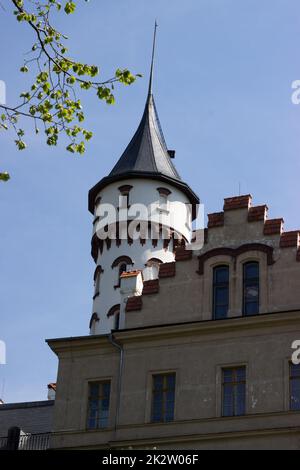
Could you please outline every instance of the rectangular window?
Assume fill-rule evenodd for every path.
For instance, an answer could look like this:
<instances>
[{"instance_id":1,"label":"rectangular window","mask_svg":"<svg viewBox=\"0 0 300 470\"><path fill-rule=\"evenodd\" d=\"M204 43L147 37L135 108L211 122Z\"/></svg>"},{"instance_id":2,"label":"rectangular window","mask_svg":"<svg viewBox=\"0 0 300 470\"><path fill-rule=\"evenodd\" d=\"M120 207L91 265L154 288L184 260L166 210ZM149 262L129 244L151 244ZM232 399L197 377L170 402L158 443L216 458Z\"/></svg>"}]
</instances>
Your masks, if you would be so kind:
<instances>
[{"instance_id":1,"label":"rectangular window","mask_svg":"<svg viewBox=\"0 0 300 470\"><path fill-rule=\"evenodd\" d=\"M87 429L93 429L106 428L108 425L109 412L110 392L110 381L103 382L89 382L88 410Z\"/></svg>"},{"instance_id":2,"label":"rectangular window","mask_svg":"<svg viewBox=\"0 0 300 470\"><path fill-rule=\"evenodd\" d=\"M243 267L243 314L247 316L250 315L254 315L259 313L259 262L246 262Z\"/></svg>"},{"instance_id":3,"label":"rectangular window","mask_svg":"<svg viewBox=\"0 0 300 470\"><path fill-rule=\"evenodd\" d=\"M176 373L170 373L168 374L161 374L153 375L152 392L152 405L151 422L169 422L174 420L175 394L175 387Z\"/></svg>"},{"instance_id":4,"label":"rectangular window","mask_svg":"<svg viewBox=\"0 0 300 470\"><path fill-rule=\"evenodd\" d=\"M245 414L246 402L246 369L243 365L242 367L230 368L224 368L222 371L222 416L226 417L231 416L240 416Z\"/></svg>"},{"instance_id":5,"label":"rectangular window","mask_svg":"<svg viewBox=\"0 0 300 470\"><path fill-rule=\"evenodd\" d=\"M213 271L213 319L219 319L226 318L228 313L229 303L229 267L224 265L225 266L216 266Z\"/></svg>"},{"instance_id":6,"label":"rectangular window","mask_svg":"<svg viewBox=\"0 0 300 470\"><path fill-rule=\"evenodd\" d=\"M300 364L296 365L292 363L290 363L290 381L289 379L290 385L290 410L300 410Z\"/></svg>"}]
</instances>

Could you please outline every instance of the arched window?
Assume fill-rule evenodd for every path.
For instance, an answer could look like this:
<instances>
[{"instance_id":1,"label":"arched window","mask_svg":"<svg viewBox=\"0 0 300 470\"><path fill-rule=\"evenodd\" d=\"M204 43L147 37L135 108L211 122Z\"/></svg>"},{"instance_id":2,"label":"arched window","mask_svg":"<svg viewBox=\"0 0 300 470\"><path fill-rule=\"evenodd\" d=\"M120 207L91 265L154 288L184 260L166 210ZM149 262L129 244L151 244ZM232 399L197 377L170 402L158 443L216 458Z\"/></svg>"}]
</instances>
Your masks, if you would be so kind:
<instances>
[{"instance_id":1,"label":"arched window","mask_svg":"<svg viewBox=\"0 0 300 470\"><path fill-rule=\"evenodd\" d=\"M254 261L250 261L243 264L243 315L254 315L259 313L259 263Z\"/></svg>"},{"instance_id":2,"label":"arched window","mask_svg":"<svg viewBox=\"0 0 300 470\"><path fill-rule=\"evenodd\" d=\"M127 267L133 265L133 262L130 257L126 256L120 256L113 262L111 267L113 268L117 268L114 288L116 289L116 288L120 287L120 281L121 275L122 273L127 271Z\"/></svg>"},{"instance_id":3,"label":"arched window","mask_svg":"<svg viewBox=\"0 0 300 470\"><path fill-rule=\"evenodd\" d=\"M129 194L132 187L131 185L123 185L118 188L120 192L120 202L119 207L122 208L128 208L130 207Z\"/></svg>"},{"instance_id":4,"label":"arched window","mask_svg":"<svg viewBox=\"0 0 300 470\"><path fill-rule=\"evenodd\" d=\"M94 294L93 299L100 295L100 284L101 274L103 271L102 267L100 265L96 267L94 274Z\"/></svg>"},{"instance_id":5,"label":"arched window","mask_svg":"<svg viewBox=\"0 0 300 470\"><path fill-rule=\"evenodd\" d=\"M115 313L114 320L114 329L117 330L119 329L120 316L120 312L116 312L118 313Z\"/></svg>"},{"instance_id":6,"label":"arched window","mask_svg":"<svg viewBox=\"0 0 300 470\"><path fill-rule=\"evenodd\" d=\"M114 317L113 324L113 329L117 330L119 329L120 313L120 304L117 304L110 308L110 309L107 315L108 318L113 316Z\"/></svg>"},{"instance_id":7,"label":"arched window","mask_svg":"<svg viewBox=\"0 0 300 470\"><path fill-rule=\"evenodd\" d=\"M96 325L98 321L99 323L99 318L97 314L98 313L93 313L91 317L89 325L90 331L91 334L95 334L96 330Z\"/></svg>"},{"instance_id":8,"label":"arched window","mask_svg":"<svg viewBox=\"0 0 300 470\"><path fill-rule=\"evenodd\" d=\"M215 267L213 271L213 319L219 319L226 318L228 313L229 305L229 267L225 265L221 265Z\"/></svg>"},{"instance_id":9,"label":"arched window","mask_svg":"<svg viewBox=\"0 0 300 470\"><path fill-rule=\"evenodd\" d=\"M118 278L119 276L119 282L122 274L122 273L127 271L127 264L122 262L119 266L119 273ZM120 285L120 282L119 283Z\"/></svg>"},{"instance_id":10,"label":"arched window","mask_svg":"<svg viewBox=\"0 0 300 470\"><path fill-rule=\"evenodd\" d=\"M159 194L159 209L168 211L169 207L169 204L168 197L171 193L170 189L159 187L157 190Z\"/></svg>"}]
</instances>

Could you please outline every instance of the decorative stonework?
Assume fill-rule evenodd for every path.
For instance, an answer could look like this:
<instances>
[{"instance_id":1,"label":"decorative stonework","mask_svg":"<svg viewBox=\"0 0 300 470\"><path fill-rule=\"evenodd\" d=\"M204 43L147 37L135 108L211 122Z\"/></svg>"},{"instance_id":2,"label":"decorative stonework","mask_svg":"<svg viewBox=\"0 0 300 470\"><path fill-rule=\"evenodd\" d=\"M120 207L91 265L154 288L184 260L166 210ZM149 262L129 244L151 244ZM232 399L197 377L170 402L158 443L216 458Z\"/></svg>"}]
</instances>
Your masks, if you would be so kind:
<instances>
[{"instance_id":1,"label":"decorative stonework","mask_svg":"<svg viewBox=\"0 0 300 470\"><path fill-rule=\"evenodd\" d=\"M157 279L153 280L149 280L144 282L143 284L143 288L142 295L146 295L158 293L159 289L159 280Z\"/></svg>"},{"instance_id":2,"label":"decorative stonework","mask_svg":"<svg viewBox=\"0 0 300 470\"><path fill-rule=\"evenodd\" d=\"M260 205L262 206L258 206L250 207L248 213L248 222L263 221L265 221L267 214L268 209L267 205Z\"/></svg>"},{"instance_id":3,"label":"decorative stonework","mask_svg":"<svg viewBox=\"0 0 300 470\"><path fill-rule=\"evenodd\" d=\"M265 221L264 228L264 235L281 235L283 228L283 222L284 222L282 218L279 218L275 219L270 219Z\"/></svg>"},{"instance_id":4,"label":"decorative stonework","mask_svg":"<svg viewBox=\"0 0 300 470\"><path fill-rule=\"evenodd\" d=\"M237 196L224 199L224 211L231 210L247 208L248 210L251 205L252 197L249 193L248 195Z\"/></svg>"},{"instance_id":5,"label":"decorative stonework","mask_svg":"<svg viewBox=\"0 0 300 470\"><path fill-rule=\"evenodd\" d=\"M273 258L273 247L264 244L254 243L250 243L248 244L244 244L237 248L221 247L210 250L203 254L198 256L199 264L198 271L197 271L199 275L203 275L204 271L204 265L205 261L213 257L222 255L223 256L229 256L235 259L243 253L250 251L259 251L267 254L267 264L270 265L274 264L275 262Z\"/></svg>"},{"instance_id":6,"label":"decorative stonework","mask_svg":"<svg viewBox=\"0 0 300 470\"><path fill-rule=\"evenodd\" d=\"M126 308L126 312L135 311L141 310L142 306L142 296L132 296L127 299Z\"/></svg>"},{"instance_id":7,"label":"decorative stonework","mask_svg":"<svg viewBox=\"0 0 300 470\"><path fill-rule=\"evenodd\" d=\"M208 228L210 228L222 226L224 225L224 212L218 212L214 213L208 214Z\"/></svg>"},{"instance_id":8,"label":"decorative stonework","mask_svg":"<svg viewBox=\"0 0 300 470\"><path fill-rule=\"evenodd\" d=\"M176 263L174 262L170 262L168 263L164 263L160 265L159 270L159 278L161 278L174 277L176 273Z\"/></svg>"},{"instance_id":9,"label":"decorative stonework","mask_svg":"<svg viewBox=\"0 0 300 470\"><path fill-rule=\"evenodd\" d=\"M285 232L281 234L280 242L280 246L281 248L294 247L298 247L299 245L299 237L300 231L296 230L298 231L293 231Z\"/></svg>"}]
</instances>

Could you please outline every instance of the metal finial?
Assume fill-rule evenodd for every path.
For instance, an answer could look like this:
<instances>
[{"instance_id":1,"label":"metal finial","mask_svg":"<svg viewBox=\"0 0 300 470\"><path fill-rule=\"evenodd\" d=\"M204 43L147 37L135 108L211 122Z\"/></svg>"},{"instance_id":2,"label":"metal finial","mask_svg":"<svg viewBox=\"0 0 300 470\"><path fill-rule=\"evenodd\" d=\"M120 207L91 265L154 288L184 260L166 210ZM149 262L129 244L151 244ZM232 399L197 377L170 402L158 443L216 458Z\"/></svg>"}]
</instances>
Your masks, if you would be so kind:
<instances>
[{"instance_id":1,"label":"metal finial","mask_svg":"<svg viewBox=\"0 0 300 470\"><path fill-rule=\"evenodd\" d=\"M154 29L153 40L152 55L150 73L149 84L148 95L151 95L152 93L152 86L153 74L154 58L155 52L156 34L157 27L158 25L156 19L155 22Z\"/></svg>"}]
</instances>

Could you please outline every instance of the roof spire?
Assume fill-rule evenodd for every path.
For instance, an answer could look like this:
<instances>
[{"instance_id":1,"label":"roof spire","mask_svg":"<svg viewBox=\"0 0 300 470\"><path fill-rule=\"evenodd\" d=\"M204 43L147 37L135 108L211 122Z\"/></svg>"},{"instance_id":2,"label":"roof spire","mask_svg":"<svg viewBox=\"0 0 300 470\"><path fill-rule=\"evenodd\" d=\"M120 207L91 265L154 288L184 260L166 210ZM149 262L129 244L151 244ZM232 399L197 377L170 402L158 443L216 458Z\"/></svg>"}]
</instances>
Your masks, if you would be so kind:
<instances>
[{"instance_id":1,"label":"roof spire","mask_svg":"<svg viewBox=\"0 0 300 470\"><path fill-rule=\"evenodd\" d=\"M156 34L157 27L158 25L156 19L155 22L154 29L153 40L152 55L150 72L149 83L148 95L149 97L152 93L152 86L153 74L154 58L155 52Z\"/></svg>"}]
</instances>

